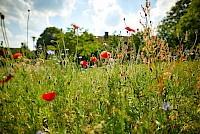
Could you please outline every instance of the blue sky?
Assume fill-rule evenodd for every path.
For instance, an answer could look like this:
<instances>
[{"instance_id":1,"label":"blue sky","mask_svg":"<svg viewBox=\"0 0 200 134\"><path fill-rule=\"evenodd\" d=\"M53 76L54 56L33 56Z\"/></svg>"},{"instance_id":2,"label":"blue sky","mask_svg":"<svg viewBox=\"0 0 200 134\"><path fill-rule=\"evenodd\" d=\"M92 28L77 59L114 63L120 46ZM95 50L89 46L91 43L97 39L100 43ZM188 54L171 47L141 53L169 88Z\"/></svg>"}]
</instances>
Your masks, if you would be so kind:
<instances>
[{"instance_id":1,"label":"blue sky","mask_svg":"<svg viewBox=\"0 0 200 134\"><path fill-rule=\"evenodd\" d=\"M75 24L82 28L87 29L89 33L91 33L96 36L103 36L105 31L111 34L115 32L115 30L117 35L121 30L122 35L126 35L125 26L122 18L126 18L126 24L134 29L141 28L139 21L141 18L140 14L141 10L141 5L145 5L146 0L2 0L0 7L0 12L5 15L5 20L6 30L9 41L10 47L20 47L22 42L27 42L26 34L27 24L28 9L30 9L29 30L28 46L32 51L33 47L33 43L32 36L35 36L37 39L46 27L54 26L60 28L61 28L65 31L67 27L71 27L71 24ZM148 0L151 4L151 21L153 21L155 28L159 22L165 16L167 11L169 11L172 6L174 6L177 0ZM0 40L3 40L3 35L1 30L0 35Z\"/></svg>"}]
</instances>

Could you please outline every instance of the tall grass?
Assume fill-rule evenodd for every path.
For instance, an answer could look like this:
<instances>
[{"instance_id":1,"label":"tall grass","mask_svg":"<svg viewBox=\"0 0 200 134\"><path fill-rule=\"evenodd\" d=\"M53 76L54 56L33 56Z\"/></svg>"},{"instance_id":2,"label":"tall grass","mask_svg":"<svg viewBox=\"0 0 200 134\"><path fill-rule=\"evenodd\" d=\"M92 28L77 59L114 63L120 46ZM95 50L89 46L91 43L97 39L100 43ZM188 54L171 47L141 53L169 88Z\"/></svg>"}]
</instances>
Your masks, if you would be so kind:
<instances>
[{"instance_id":1,"label":"tall grass","mask_svg":"<svg viewBox=\"0 0 200 134\"><path fill-rule=\"evenodd\" d=\"M151 68L146 64L134 65L125 65L105 66L98 68L91 68L84 71L78 69L74 69L72 65L68 64L64 66L57 64L53 61L46 61L43 63L38 61L36 65L21 63L12 65L15 71L14 78L8 82L0 85L1 90L0 94L1 98L1 133L33 133L39 130L51 133L169 133L199 133L199 101L200 77L199 73L200 69L198 62L174 62L170 63L170 69L167 63L159 63L159 65ZM51 91L57 92L56 98L49 103L41 98L42 94ZM7 68L1 68L1 76L6 76L12 71ZM169 103L170 107L167 110L161 105ZM126 75L121 77L122 72Z\"/></svg>"}]
</instances>

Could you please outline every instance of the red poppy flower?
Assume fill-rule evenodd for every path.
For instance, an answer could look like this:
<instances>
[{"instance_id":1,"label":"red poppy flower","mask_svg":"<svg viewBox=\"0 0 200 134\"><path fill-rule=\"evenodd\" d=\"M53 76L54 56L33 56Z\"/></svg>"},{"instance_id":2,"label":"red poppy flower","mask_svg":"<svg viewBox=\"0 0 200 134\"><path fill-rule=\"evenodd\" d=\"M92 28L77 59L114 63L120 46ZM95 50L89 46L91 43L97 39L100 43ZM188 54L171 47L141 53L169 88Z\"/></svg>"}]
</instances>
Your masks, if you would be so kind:
<instances>
[{"instance_id":1,"label":"red poppy flower","mask_svg":"<svg viewBox=\"0 0 200 134\"><path fill-rule=\"evenodd\" d=\"M110 57L111 55L111 53L106 51L103 51L100 55L102 59L106 59Z\"/></svg>"},{"instance_id":2,"label":"red poppy flower","mask_svg":"<svg viewBox=\"0 0 200 134\"><path fill-rule=\"evenodd\" d=\"M15 53L13 56L14 59L21 58L22 56L22 54L20 53Z\"/></svg>"},{"instance_id":3,"label":"red poppy flower","mask_svg":"<svg viewBox=\"0 0 200 134\"><path fill-rule=\"evenodd\" d=\"M86 61L87 60L84 60L79 63L84 67L87 67L88 65Z\"/></svg>"},{"instance_id":4,"label":"red poppy flower","mask_svg":"<svg viewBox=\"0 0 200 134\"><path fill-rule=\"evenodd\" d=\"M125 27L126 30L130 32L133 31L131 32L135 32L135 30L130 28L131 27Z\"/></svg>"},{"instance_id":5,"label":"red poppy flower","mask_svg":"<svg viewBox=\"0 0 200 134\"><path fill-rule=\"evenodd\" d=\"M95 63L96 62L98 62L98 59L95 57L91 57L90 60L91 61Z\"/></svg>"},{"instance_id":6,"label":"red poppy flower","mask_svg":"<svg viewBox=\"0 0 200 134\"><path fill-rule=\"evenodd\" d=\"M76 25L74 24L73 24L73 27L76 29L80 28Z\"/></svg>"},{"instance_id":7,"label":"red poppy flower","mask_svg":"<svg viewBox=\"0 0 200 134\"><path fill-rule=\"evenodd\" d=\"M6 78L2 80L0 80L0 83L3 84L7 82L12 78L15 76L10 75L8 76L6 76Z\"/></svg>"},{"instance_id":8,"label":"red poppy flower","mask_svg":"<svg viewBox=\"0 0 200 134\"><path fill-rule=\"evenodd\" d=\"M42 98L47 101L51 101L55 99L56 93L57 92L50 92L45 94L44 95L43 93Z\"/></svg>"}]
</instances>

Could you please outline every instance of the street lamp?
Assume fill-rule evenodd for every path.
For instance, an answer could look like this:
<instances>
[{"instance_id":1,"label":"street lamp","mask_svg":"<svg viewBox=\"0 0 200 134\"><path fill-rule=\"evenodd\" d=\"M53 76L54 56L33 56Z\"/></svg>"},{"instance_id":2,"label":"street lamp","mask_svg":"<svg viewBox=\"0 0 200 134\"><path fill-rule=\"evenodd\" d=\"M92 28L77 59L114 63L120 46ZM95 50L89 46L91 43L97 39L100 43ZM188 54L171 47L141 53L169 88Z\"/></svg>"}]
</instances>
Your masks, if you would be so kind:
<instances>
[{"instance_id":1,"label":"street lamp","mask_svg":"<svg viewBox=\"0 0 200 134\"><path fill-rule=\"evenodd\" d=\"M27 48L28 46L28 26L29 18L30 10L28 8L28 12L27 25Z\"/></svg>"},{"instance_id":2,"label":"street lamp","mask_svg":"<svg viewBox=\"0 0 200 134\"><path fill-rule=\"evenodd\" d=\"M3 47L3 41L1 41L0 47Z\"/></svg>"}]
</instances>

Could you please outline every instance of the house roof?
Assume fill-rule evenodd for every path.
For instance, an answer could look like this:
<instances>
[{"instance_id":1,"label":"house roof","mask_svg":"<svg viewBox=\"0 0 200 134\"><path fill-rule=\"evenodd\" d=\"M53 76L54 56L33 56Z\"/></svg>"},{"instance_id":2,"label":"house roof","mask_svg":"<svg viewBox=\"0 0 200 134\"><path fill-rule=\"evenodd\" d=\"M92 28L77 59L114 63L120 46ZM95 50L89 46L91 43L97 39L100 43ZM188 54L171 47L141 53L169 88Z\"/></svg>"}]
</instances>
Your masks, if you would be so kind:
<instances>
[{"instance_id":1,"label":"house roof","mask_svg":"<svg viewBox=\"0 0 200 134\"><path fill-rule=\"evenodd\" d=\"M106 40L105 36L97 36L95 37L99 40L97 41L106 41ZM121 40L128 41L129 36L119 36L123 39ZM108 35L108 39L110 37L115 37L113 36L120 37L117 35L118 36L115 35Z\"/></svg>"}]
</instances>

